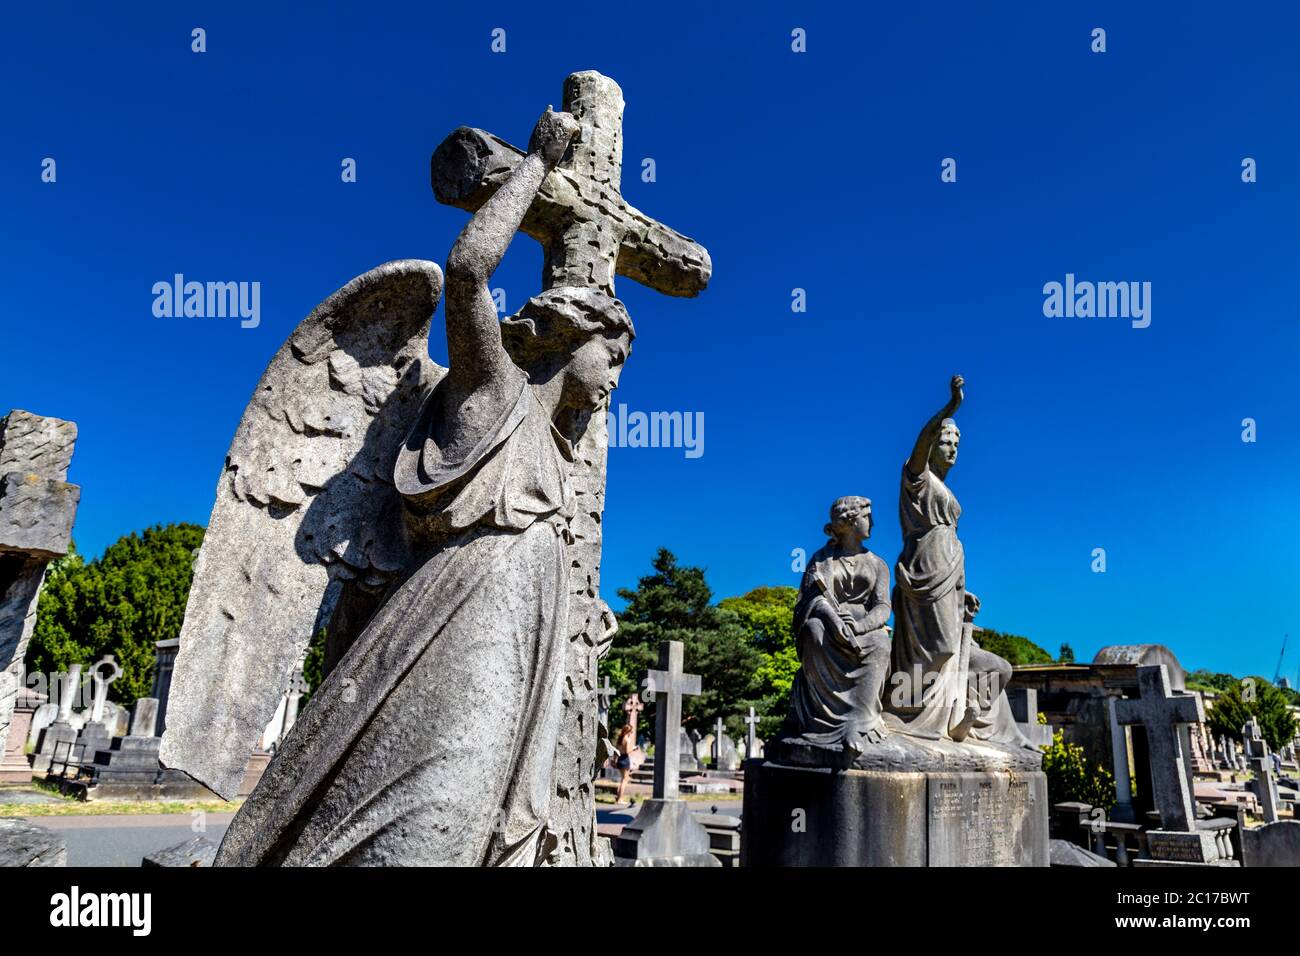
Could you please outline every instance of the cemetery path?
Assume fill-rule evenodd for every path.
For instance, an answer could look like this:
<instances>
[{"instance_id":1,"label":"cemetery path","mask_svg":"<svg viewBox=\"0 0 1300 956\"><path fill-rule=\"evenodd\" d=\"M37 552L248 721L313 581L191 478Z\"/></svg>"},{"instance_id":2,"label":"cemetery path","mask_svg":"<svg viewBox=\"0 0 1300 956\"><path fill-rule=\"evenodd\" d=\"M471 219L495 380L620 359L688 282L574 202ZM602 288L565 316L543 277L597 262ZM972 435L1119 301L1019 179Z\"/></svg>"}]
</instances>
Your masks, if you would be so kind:
<instances>
[{"instance_id":1,"label":"cemetery path","mask_svg":"<svg viewBox=\"0 0 1300 956\"><path fill-rule=\"evenodd\" d=\"M141 815L118 815L33 818L29 820L63 836L67 843L69 867L139 867L144 856L159 850L185 842L197 834L192 829L194 819L191 814L145 814ZM233 815L229 813L210 813L206 815L204 836L216 842L221 840Z\"/></svg>"}]
</instances>

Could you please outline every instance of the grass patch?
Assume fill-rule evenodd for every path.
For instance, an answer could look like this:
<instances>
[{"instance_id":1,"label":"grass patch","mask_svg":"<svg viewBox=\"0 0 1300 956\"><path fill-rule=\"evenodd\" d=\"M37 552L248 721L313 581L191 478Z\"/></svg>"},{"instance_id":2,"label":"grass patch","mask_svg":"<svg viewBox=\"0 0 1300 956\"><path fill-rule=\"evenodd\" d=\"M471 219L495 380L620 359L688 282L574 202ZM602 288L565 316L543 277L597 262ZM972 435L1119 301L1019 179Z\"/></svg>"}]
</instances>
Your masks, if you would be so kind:
<instances>
[{"instance_id":1,"label":"grass patch","mask_svg":"<svg viewBox=\"0 0 1300 956\"><path fill-rule=\"evenodd\" d=\"M85 802L69 799L59 803L39 804L0 804L0 818L12 818L120 815L175 814L188 814L198 811L213 813L235 813L244 801L95 801Z\"/></svg>"}]
</instances>

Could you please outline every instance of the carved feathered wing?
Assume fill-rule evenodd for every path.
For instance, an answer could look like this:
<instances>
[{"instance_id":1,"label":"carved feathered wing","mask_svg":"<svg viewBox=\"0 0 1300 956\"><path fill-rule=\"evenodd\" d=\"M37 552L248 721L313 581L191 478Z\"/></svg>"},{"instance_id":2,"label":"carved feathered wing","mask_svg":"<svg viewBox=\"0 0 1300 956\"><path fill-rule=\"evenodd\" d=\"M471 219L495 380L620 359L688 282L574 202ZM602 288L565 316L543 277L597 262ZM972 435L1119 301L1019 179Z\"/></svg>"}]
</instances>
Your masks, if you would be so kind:
<instances>
[{"instance_id":1,"label":"carved feathered wing","mask_svg":"<svg viewBox=\"0 0 1300 956\"><path fill-rule=\"evenodd\" d=\"M430 323L442 290L442 272L433 261L402 260L387 263L354 279L312 311L274 356L242 418L228 454L202 548L197 558L167 706L161 756L166 766L182 770L225 798L237 794L251 751L275 710L293 669L316 630L327 623L343 581L355 578L380 587L407 565L397 494L392 484L394 458L428 391L445 371L430 360L427 345Z\"/></svg>"}]
</instances>

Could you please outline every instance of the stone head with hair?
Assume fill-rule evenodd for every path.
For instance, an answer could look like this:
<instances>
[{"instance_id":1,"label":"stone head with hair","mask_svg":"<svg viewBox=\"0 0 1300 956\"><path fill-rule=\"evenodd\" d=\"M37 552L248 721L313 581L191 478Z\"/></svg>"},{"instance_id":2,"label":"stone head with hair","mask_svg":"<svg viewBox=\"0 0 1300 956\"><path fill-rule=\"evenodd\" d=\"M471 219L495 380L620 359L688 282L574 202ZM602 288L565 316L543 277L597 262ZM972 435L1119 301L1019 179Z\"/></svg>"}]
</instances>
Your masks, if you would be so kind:
<instances>
[{"instance_id":1,"label":"stone head with hair","mask_svg":"<svg viewBox=\"0 0 1300 956\"><path fill-rule=\"evenodd\" d=\"M843 541L853 537L857 543L869 538L873 527L872 504L870 499L862 496L843 496L835 500L830 509L830 520L824 527L825 534L833 541Z\"/></svg>"},{"instance_id":2,"label":"stone head with hair","mask_svg":"<svg viewBox=\"0 0 1300 956\"><path fill-rule=\"evenodd\" d=\"M501 330L503 344L515 364L527 374L534 385L549 383L558 375L564 375L560 406L578 410L596 409L616 386L636 331L622 302L596 289L576 287L555 287L531 298L516 315L503 320Z\"/></svg>"}]
</instances>

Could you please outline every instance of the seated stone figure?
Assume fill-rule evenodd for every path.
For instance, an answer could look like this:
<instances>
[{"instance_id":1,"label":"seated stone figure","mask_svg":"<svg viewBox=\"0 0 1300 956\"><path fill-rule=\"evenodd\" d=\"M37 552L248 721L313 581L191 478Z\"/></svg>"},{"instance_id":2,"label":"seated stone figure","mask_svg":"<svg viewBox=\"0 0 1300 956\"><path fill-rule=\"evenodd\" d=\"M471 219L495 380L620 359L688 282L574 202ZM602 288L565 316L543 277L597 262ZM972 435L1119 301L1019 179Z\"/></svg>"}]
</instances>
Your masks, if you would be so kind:
<instances>
[{"instance_id":1,"label":"seated stone figure","mask_svg":"<svg viewBox=\"0 0 1300 956\"><path fill-rule=\"evenodd\" d=\"M891 666L889 630L884 626L890 615L888 566L863 545L872 529L871 501L865 497L849 496L835 500L825 530L830 540L812 556L804 575L793 622L801 668L793 683L787 734L822 747L842 746L846 754L861 754L864 744L880 742L887 733L881 715L882 690Z\"/></svg>"}]
</instances>

